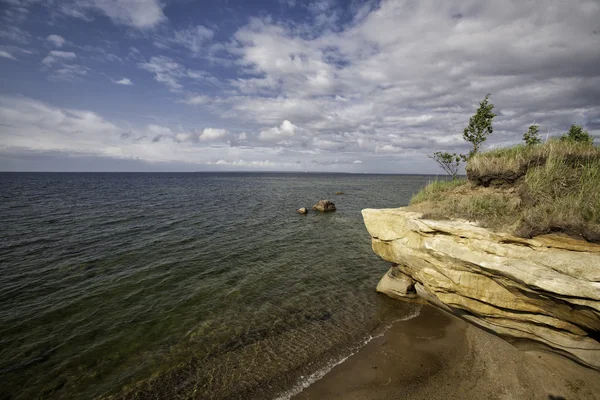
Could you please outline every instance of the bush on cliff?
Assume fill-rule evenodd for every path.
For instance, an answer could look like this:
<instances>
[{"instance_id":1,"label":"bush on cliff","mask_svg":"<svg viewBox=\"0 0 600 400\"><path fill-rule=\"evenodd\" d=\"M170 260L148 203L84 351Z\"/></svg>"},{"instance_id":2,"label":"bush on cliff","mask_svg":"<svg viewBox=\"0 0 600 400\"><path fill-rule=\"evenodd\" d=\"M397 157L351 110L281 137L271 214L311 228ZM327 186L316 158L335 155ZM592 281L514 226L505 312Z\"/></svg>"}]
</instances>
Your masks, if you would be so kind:
<instances>
[{"instance_id":1,"label":"bush on cliff","mask_svg":"<svg viewBox=\"0 0 600 400\"><path fill-rule=\"evenodd\" d=\"M553 232L563 232L595 242L600 242L600 149L587 143L570 140L550 140L543 144L529 146L521 145L475 154L468 162L466 170L468 179L449 183L436 182L426 187L411 200L411 207L433 218L463 218L477 221L484 226L508 231L526 237Z\"/></svg>"},{"instance_id":2,"label":"bush on cliff","mask_svg":"<svg viewBox=\"0 0 600 400\"><path fill-rule=\"evenodd\" d=\"M471 144L473 147L467 155L438 151L429 157L436 161L443 170L455 180L456 180L460 169L461 161L466 161L478 152L481 146L493 131L492 121L496 115L492 111L495 105L489 102L489 98L492 94L487 94L473 116L469 120L469 124L463 129L463 139Z\"/></svg>"},{"instance_id":3,"label":"bush on cliff","mask_svg":"<svg viewBox=\"0 0 600 400\"><path fill-rule=\"evenodd\" d=\"M523 140L527 146L533 146L541 143L541 139L539 135L539 125L535 124L529 126L528 130L523 136Z\"/></svg>"},{"instance_id":4,"label":"bush on cliff","mask_svg":"<svg viewBox=\"0 0 600 400\"><path fill-rule=\"evenodd\" d=\"M581 143L589 145L593 145L593 137L586 131L582 129L584 128L580 125L573 124L569 129L567 133L561 137L561 141L568 141Z\"/></svg>"},{"instance_id":5,"label":"bush on cliff","mask_svg":"<svg viewBox=\"0 0 600 400\"><path fill-rule=\"evenodd\" d=\"M479 152L480 147L487 138L493 131L492 121L496 115L493 111L494 105L488 101L491 94L487 94L474 115L470 118L469 123L464 129L463 134L463 139L472 144L473 148L465 158L468 159Z\"/></svg>"}]
</instances>

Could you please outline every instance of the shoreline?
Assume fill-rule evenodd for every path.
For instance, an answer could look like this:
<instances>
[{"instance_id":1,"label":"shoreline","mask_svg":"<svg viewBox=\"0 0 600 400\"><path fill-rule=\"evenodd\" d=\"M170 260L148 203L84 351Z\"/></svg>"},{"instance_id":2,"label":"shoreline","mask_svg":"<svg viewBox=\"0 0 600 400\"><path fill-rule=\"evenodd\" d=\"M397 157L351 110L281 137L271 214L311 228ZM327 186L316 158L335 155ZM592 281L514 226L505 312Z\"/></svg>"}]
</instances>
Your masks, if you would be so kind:
<instances>
[{"instance_id":1,"label":"shoreline","mask_svg":"<svg viewBox=\"0 0 600 400\"><path fill-rule=\"evenodd\" d=\"M332 369L345 362L359 352L372 341L385 336L388 330L392 328L395 324L410 320L418 317L421 309L418 308L405 316L390 323L385 325L382 331L378 333L374 331L366 336L361 343L356 345L354 349L349 353L338 358L330 360L325 367L317 370L306 377L302 376L291 388L280 393L274 400L288 400L293 398L320 380L329 373Z\"/></svg>"},{"instance_id":2,"label":"shoreline","mask_svg":"<svg viewBox=\"0 0 600 400\"><path fill-rule=\"evenodd\" d=\"M523 351L516 348L508 342L461 319L429 305L424 304L418 316L409 320L397 322L380 337L376 337L343 362L335 366L321 378L290 399L298 400L337 399L345 400L412 399L445 399L449 398L472 399L600 399L600 372L583 366L558 354L537 350Z\"/></svg>"}]
</instances>

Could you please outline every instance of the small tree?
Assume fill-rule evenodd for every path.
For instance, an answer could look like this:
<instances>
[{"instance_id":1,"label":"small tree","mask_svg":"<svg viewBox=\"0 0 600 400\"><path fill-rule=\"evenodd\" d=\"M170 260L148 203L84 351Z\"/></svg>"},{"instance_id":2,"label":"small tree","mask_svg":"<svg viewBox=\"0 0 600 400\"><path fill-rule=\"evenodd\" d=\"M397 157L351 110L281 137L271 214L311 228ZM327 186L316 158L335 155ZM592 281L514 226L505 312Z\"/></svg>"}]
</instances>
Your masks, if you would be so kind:
<instances>
[{"instance_id":1,"label":"small tree","mask_svg":"<svg viewBox=\"0 0 600 400\"><path fill-rule=\"evenodd\" d=\"M468 141L473 145L473 149L469 152L468 159L479 151L481 145L493 131L492 122L493 118L497 115L492 112L494 105L488 101L491 94L487 94L474 115L470 118L468 126L464 129L463 136L464 140Z\"/></svg>"},{"instance_id":2,"label":"small tree","mask_svg":"<svg viewBox=\"0 0 600 400\"><path fill-rule=\"evenodd\" d=\"M541 140L539 134L539 126L535 124L530 126L527 132L523 134L523 139L527 146L532 146L541 143Z\"/></svg>"},{"instance_id":3,"label":"small tree","mask_svg":"<svg viewBox=\"0 0 600 400\"><path fill-rule=\"evenodd\" d=\"M586 131L581 127L583 126L574 124L569 128L569 131L561 137L561 141L570 141L588 144L592 146L594 138Z\"/></svg>"},{"instance_id":4,"label":"small tree","mask_svg":"<svg viewBox=\"0 0 600 400\"><path fill-rule=\"evenodd\" d=\"M436 161L440 166L447 174L452 176L454 181L457 177L460 166L461 159L461 155L457 155L456 153L451 153L438 151L429 157Z\"/></svg>"}]
</instances>

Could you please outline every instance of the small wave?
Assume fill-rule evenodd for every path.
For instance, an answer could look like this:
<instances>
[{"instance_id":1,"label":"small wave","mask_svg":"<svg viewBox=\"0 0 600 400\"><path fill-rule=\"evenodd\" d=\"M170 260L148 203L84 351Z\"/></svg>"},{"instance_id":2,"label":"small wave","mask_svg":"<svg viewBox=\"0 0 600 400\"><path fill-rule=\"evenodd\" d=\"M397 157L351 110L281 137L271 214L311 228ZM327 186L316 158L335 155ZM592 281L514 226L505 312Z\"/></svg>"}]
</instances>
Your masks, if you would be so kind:
<instances>
[{"instance_id":1,"label":"small wave","mask_svg":"<svg viewBox=\"0 0 600 400\"><path fill-rule=\"evenodd\" d=\"M378 333L374 335L369 335L347 355L331 361L324 367L320 369L308 376L301 376L294 386L274 399L275 400L288 400L300 393L305 389L322 378L335 367L339 365L358 352L371 341L376 338L383 336L391 326L398 322L406 321L417 317L420 313L420 306L407 315L401 318L394 320L388 324Z\"/></svg>"}]
</instances>

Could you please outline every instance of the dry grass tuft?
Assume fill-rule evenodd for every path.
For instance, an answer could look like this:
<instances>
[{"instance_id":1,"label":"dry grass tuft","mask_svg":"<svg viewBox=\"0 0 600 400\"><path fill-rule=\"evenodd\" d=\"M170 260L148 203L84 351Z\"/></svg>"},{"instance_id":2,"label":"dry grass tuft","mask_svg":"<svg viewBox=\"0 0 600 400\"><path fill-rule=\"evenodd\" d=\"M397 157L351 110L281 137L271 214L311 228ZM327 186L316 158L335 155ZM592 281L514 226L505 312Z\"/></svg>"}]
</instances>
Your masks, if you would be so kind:
<instances>
[{"instance_id":1,"label":"dry grass tuft","mask_svg":"<svg viewBox=\"0 0 600 400\"><path fill-rule=\"evenodd\" d=\"M455 180L437 180L431 182L418 193L413 196L411 200L410 204L414 204L421 203L425 201L438 201L443 199L446 194L450 191L454 191L454 189L464 187L467 183L467 179L457 179Z\"/></svg>"},{"instance_id":2,"label":"dry grass tuft","mask_svg":"<svg viewBox=\"0 0 600 400\"><path fill-rule=\"evenodd\" d=\"M533 146L519 145L513 147L497 149L475 155L469 160L466 170L469 181L482 186L498 186L515 184L520 179L525 176L530 169L543 165L550 159L561 159L566 164L574 166L596 161L600 158L600 150L596 147L576 142L568 141L550 140L542 144Z\"/></svg>"},{"instance_id":3,"label":"dry grass tuft","mask_svg":"<svg viewBox=\"0 0 600 400\"><path fill-rule=\"evenodd\" d=\"M474 156L467 165L468 181L434 182L413 197L411 207L433 218L462 218L477 221L483 226L505 230L526 237L553 232L563 232L595 242L600 242L600 148L571 142L563 142L552 140L543 144L529 147L520 145L511 148L494 150Z\"/></svg>"}]
</instances>

